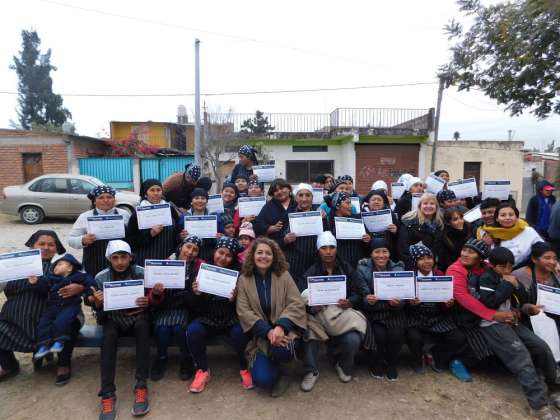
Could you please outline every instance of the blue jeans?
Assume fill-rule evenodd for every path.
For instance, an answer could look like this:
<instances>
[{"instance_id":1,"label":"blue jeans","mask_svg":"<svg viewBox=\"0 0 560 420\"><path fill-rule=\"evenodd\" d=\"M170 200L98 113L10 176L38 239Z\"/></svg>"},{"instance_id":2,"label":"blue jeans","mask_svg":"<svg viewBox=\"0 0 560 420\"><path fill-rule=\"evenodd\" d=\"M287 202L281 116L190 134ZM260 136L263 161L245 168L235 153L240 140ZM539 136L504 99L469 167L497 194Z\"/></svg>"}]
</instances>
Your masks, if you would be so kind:
<instances>
[{"instance_id":1,"label":"blue jeans","mask_svg":"<svg viewBox=\"0 0 560 420\"><path fill-rule=\"evenodd\" d=\"M251 372L255 386L266 390L271 390L278 378L279 374L279 365L287 363L293 360L294 356L294 353L292 349L288 347L271 347L270 353L271 353L270 357L265 355L261 352L257 352L256 357Z\"/></svg>"},{"instance_id":2,"label":"blue jeans","mask_svg":"<svg viewBox=\"0 0 560 420\"><path fill-rule=\"evenodd\" d=\"M206 350L208 336L221 335L228 335L235 350L238 355L240 370L247 370L247 362L244 352L250 338L244 332L238 322L228 329L224 330L217 329L207 326L196 320L188 324L186 336L188 348L198 369L208 371L208 364Z\"/></svg>"},{"instance_id":3,"label":"blue jeans","mask_svg":"<svg viewBox=\"0 0 560 420\"><path fill-rule=\"evenodd\" d=\"M159 358L167 358L168 354L168 348L171 342L171 338L174 337L180 349L181 357L188 357L188 352L186 338L186 329L179 324L172 326L161 325L155 328L155 335L158 353Z\"/></svg>"}]
</instances>

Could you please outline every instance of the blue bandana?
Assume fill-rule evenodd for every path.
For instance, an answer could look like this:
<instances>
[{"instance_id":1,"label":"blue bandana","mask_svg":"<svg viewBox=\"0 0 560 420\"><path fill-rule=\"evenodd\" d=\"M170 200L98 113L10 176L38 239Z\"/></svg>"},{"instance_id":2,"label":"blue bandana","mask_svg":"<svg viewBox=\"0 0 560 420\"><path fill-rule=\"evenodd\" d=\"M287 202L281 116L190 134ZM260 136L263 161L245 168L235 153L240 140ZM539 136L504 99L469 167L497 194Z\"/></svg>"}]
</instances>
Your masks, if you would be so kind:
<instances>
[{"instance_id":1,"label":"blue bandana","mask_svg":"<svg viewBox=\"0 0 560 420\"><path fill-rule=\"evenodd\" d=\"M227 237L225 236L221 236L217 241L215 247L215 249L224 248L228 249L234 255L238 254L242 249L242 248L238 241L234 238Z\"/></svg>"},{"instance_id":2,"label":"blue bandana","mask_svg":"<svg viewBox=\"0 0 560 420\"><path fill-rule=\"evenodd\" d=\"M99 196L104 193L110 193L114 198L116 194L116 190L112 187L107 185L101 185L94 188L90 191L87 196L92 202Z\"/></svg>"},{"instance_id":3,"label":"blue bandana","mask_svg":"<svg viewBox=\"0 0 560 420\"><path fill-rule=\"evenodd\" d=\"M198 181L201 175L201 170L200 166L193 164L187 164L185 168L185 173L190 177L191 177L194 182Z\"/></svg>"}]
</instances>

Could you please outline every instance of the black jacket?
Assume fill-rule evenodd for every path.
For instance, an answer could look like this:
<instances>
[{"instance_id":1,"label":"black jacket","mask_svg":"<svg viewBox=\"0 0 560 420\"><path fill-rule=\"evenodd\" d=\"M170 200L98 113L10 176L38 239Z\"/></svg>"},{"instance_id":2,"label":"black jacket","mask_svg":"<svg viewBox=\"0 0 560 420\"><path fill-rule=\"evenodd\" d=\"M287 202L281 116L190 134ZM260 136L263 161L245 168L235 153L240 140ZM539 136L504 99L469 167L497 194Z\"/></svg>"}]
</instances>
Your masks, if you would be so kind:
<instances>
[{"instance_id":1,"label":"black jacket","mask_svg":"<svg viewBox=\"0 0 560 420\"><path fill-rule=\"evenodd\" d=\"M289 226L288 213L293 212L297 206L293 199L286 210L276 199L271 199L264 205L256 219L254 225L254 229L257 236L266 236L280 243L282 237L282 230L279 231L273 234L267 234L267 231L270 226L275 224L279 221L282 221L284 227Z\"/></svg>"},{"instance_id":2,"label":"black jacket","mask_svg":"<svg viewBox=\"0 0 560 420\"><path fill-rule=\"evenodd\" d=\"M409 191L405 191L401 197L397 200L394 210L400 221L404 215L410 211L411 211L412 205L412 195Z\"/></svg>"},{"instance_id":3,"label":"black jacket","mask_svg":"<svg viewBox=\"0 0 560 420\"><path fill-rule=\"evenodd\" d=\"M443 230L438 227L432 228L424 224L420 225L418 219L414 217L414 219L402 221L399 231L398 240L398 256L400 260L404 262L406 270L416 270L410 256L409 250L409 246L417 243L421 241L424 245L428 247L436 257L440 255L442 243Z\"/></svg>"},{"instance_id":4,"label":"black jacket","mask_svg":"<svg viewBox=\"0 0 560 420\"><path fill-rule=\"evenodd\" d=\"M471 228L469 224L465 222L463 230L460 231L448 225L444 229L440 251L438 255L438 268L445 272L449 266L459 258L462 248L465 243L471 236Z\"/></svg>"}]
</instances>

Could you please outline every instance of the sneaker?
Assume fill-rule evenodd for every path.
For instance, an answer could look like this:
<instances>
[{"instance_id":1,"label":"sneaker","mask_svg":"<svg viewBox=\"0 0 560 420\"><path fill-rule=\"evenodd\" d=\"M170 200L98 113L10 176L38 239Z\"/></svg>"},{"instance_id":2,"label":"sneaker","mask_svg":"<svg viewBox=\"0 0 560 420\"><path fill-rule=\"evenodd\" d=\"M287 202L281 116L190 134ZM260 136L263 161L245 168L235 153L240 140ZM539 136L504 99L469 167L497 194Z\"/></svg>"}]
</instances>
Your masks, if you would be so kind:
<instances>
[{"instance_id":1,"label":"sneaker","mask_svg":"<svg viewBox=\"0 0 560 420\"><path fill-rule=\"evenodd\" d=\"M63 351L64 347L64 343L59 341L55 341L55 342L52 346L49 351L52 353L59 353Z\"/></svg>"},{"instance_id":2,"label":"sneaker","mask_svg":"<svg viewBox=\"0 0 560 420\"><path fill-rule=\"evenodd\" d=\"M530 415L534 417L535 418L543 420L559 420L560 418L551 408L550 406L545 406L539 409L530 409Z\"/></svg>"},{"instance_id":3,"label":"sneaker","mask_svg":"<svg viewBox=\"0 0 560 420\"><path fill-rule=\"evenodd\" d=\"M289 381L287 377L286 376L279 373L279 375L271 390L271 397L276 398L280 397L285 394L285 393L289 387Z\"/></svg>"},{"instance_id":4,"label":"sneaker","mask_svg":"<svg viewBox=\"0 0 560 420\"><path fill-rule=\"evenodd\" d=\"M373 366L370 366L369 369L370 376L377 379L383 379L385 376L385 368L383 364L382 363L378 363Z\"/></svg>"},{"instance_id":5,"label":"sneaker","mask_svg":"<svg viewBox=\"0 0 560 420\"><path fill-rule=\"evenodd\" d=\"M156 356L152 364L150 375L151 380L155 381L159 381L160 380L164 377L167 366L168 361L167 357L163 358Z\"/></svg>"},{"instance_id":6,"label":"sneaker","mask_svg":"<svg viewBox=\"0 0 560 420\"><path fill-rule=\"evenodd\" d=\"M418 359L414 362L413 367L413 369L416 374L425 374L426 370L426 362L424 357L421 357L418 361Z\"/></svg>"},{"instance_id":7,"label":"sneaker","mask_svg":"<svg viewBox=\"0 0 560 420\"><path fill-rule=\"evenodd\" d=\"M463 382L470 382L472 381L472 377L468 370L467 369L461 361L457 359L455 359L451 361L450 366L451 373L459 380Z\"/></svg>"},{"instance_id":8,"label":"sneaker","mask_svg":"<svg viewBox=\"0 0 560 420\"><path fill-rule=\"evenodd\" d=\"M432 370L437 373L442 373L446 371L446 368L444 367L438 366L437 363L433 363L431 366Z\"/></svg>"},{"instance_id":9,"label":"sneaker","mask_svg":"<svg viewBox=\"0 0 560 420\"><path fill-rule=\"evenodd\" d=\"M317 381L319 376L319 372L307 372L304 376L300 385L302 391L306 392L310 392L314 387Z\"/></svg>"},{"instance_id":10,"label":"sneaker","mask_svg":"<svg viewBox=\"0 0 560 420\"><path fill-rule=\"evenodd\" d=\"M247 370L246 369L244 370L240 370L240 374L243 388L247 390L255 389L255 385L253 383L252 377L251 373Z\"/></svg>"},{"instance_id":11,"label":"sneaker","mask_svg":"<svg viewBox=\"0 0 560 420\"><path fill-rule=\"evenodd\" d=\"M71 377L71 373L70 369L67 373L63 374L57 374L55 381L55 385L58 386L63 386L67 384L70 381Z\"/></svg>"},{"instance_id":12,"label":"sneaker","mask_svg":"<svg viewBox=\"0 0 560 420\"><path fill-rule=\"evenodd\" d=\"M386 374L386 378L390 381L392 382L397 381L398 377L398 372L396 366L392 365L388 365L387 367Z\"/></svg>"},{"instance_id":13,"label":"sneaker","mask_svg":"<svg viewBox=\"0 0 560 420\"><path fill-rule=\"evenodd\" d=\"M352 376L345 373L343 369L340 365L341 364L336 363L335 365L335 369L339 379L341 382L346 383L350 382L352 380Z\"/></svg>"},{"instance_id":14,"label":"sneaker","mask_svg":"<svg viewBox=\"0 0 560 420\"><path fill-rule=\"evenodd\" d=\"M42 359L44 357L48 354L49 354L49 349L46 345L42 345L42 347L41 345L35 354L34 353L33 359L36 360Z\"/></svg>"},{"instance_id":15,"label":"sneaker","mask_svg":"<svg viewBox=\"0 0 560 420\"><path fill-rule=\"evenodd\" d=\"M150 407L148 399L148 391L144 384L143 386L135 388L134 392L135 396L135 400L131 412L133 416L142 416L146 414L150 411Z\"/></svg>"},{"instance_id":16,"label":"sneaker","mask_svg":"<svg viewBox=\"0 0 560 420\"><path fill-rule=\"evenodd\" d=\"M114 420L117 418L116 401L116 396L109 396L111 397L102 398L101 403L101 412L99 416L99 420Z\"/></svg>"},{"instance_id":17,"label":"sneaker","mask_svg":"<svg viewBox=\"0 0 560 420\"><path fill-rule=\"evenodd\" d=\"M180 359L179 378L183 381L189 380L193 375L194 373L194 369L192 359L189 355L189 357L184 357Z\"/></svg>"},{"instance_id":18,"label":"sneaker","mask_svg":"<svg viewBox=\"0 0 560 420\"><path fill-rule=\"evenodd\" d=\"M195 377L189 389L190 393L200 393L204 390L207 383L209 382L210 378L210 372L209 370L205 372L200 369L199 368L196 372Z\"/></svg>"}]
</instances>

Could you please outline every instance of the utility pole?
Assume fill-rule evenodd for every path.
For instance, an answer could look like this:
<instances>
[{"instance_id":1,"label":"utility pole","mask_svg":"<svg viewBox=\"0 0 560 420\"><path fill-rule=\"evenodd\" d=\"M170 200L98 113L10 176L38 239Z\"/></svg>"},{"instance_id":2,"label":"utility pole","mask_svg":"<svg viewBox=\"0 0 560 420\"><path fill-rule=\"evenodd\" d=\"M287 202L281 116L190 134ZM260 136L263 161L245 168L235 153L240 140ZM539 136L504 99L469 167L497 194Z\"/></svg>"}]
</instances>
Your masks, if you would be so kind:
<instances>
[{"instance_id":1,"label":"utility pole","mask_svg":"<svg viewBox=\"0 0 560 420\"><path fill-rule=\"evenodd\" d=\"M439 133L439 127L441 112L441 106L444 87L444 80L441 75L439 78L439 84L438 93L436 114L435 118L434 137L434 142L432 148L432 156L431 161L430 172L434 172L435 168L436 152Z\"/></svg>"},{"instance_id":2,"label":"utility pole","mask_svg":"<svg viewBox=\"0 0 560 420\"><path fill-rule=\"evenodd\" d=\"M509 129L508 132L508 141L511 142L513 138L513 130Z\"/></svg>"},{"instance_id":3,"label":"utility pole","mask_svg":"<svg viewBox=\"0 0 560 420\"><path fill-rule=\"evenodd\" d=\"M200 58L199 51L200 45L200 41L197 37L195 40L195 163L202 166L201 151L201 140L200 99Z\"/></svg>"}]
</instances>

